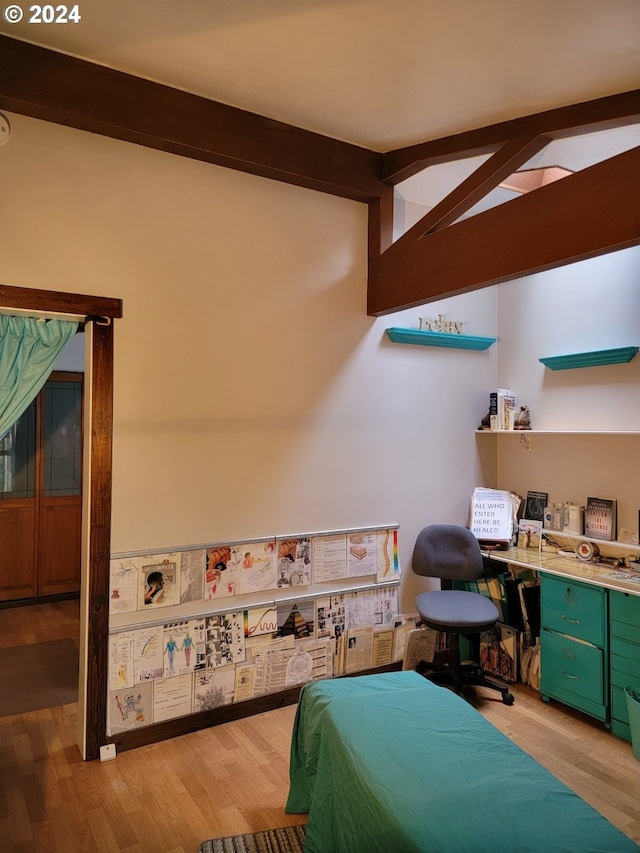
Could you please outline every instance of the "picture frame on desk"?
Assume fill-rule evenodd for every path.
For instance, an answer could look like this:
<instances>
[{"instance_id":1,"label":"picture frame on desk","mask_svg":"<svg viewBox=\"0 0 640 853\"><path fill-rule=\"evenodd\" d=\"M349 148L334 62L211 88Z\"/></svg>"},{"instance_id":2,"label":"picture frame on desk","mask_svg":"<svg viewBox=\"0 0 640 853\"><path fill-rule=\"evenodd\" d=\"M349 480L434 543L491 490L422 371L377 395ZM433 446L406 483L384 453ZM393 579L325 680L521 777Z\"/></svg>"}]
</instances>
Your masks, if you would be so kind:
<instances>
[{"instance_id":1,"label":"picture frame on desk","mask_svg":"<svg viewBox=\"0 0 640 853\"><path fill-rule=\"evenodd\" d=\"M542 529L543 525L542 520L536 520L521 518L518 525L517 547L527 550L532 550L539 551L542 541Z\"/></svg>"}]
</instances>

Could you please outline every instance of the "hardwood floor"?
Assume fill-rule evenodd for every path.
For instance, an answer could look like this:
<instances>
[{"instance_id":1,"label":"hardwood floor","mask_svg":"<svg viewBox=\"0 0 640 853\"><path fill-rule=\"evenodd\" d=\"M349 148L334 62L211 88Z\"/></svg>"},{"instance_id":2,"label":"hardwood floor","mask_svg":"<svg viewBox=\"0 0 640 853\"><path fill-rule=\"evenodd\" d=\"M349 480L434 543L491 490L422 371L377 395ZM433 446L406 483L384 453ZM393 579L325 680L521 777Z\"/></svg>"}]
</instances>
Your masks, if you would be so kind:
<instances>
[{"instance_id":1,"label":"hardwood floor","mask_svg":"<svg viewBox=\"0 0 640 853\"><path fill-rule=\"evenodd\" d=\"M0 719L0 847L4 853L94 853L194 853L204 839L303 822L304 817L284 814L288 785L289 748L295 705L123 753L109 762L82 762L76 743L77 710L75 704ZM543 704L536 693L524 685L515 685L516 704L509 709L492 695L479 691L472 704L491 722L592 805L629 836L640 843L640 769L629 744L614 737L598 723L559 704ZM78 636L78 601L0 610L0 650L23 643Z\"/></svg>"}]
</instances>

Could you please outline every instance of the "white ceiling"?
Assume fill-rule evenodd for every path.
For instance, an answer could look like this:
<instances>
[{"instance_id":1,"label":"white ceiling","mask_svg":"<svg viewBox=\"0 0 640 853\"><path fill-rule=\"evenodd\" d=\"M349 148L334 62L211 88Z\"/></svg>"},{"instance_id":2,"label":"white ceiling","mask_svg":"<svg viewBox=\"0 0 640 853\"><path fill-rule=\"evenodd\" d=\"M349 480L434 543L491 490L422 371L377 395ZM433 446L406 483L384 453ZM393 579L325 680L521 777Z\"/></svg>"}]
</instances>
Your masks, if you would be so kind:
<instances>
[{"instance_id":1,"label":"white ceiling","mask_svg":"<svg viewBox=\"0 0 640 853\"><path fill-rule=\"evenodd\" d=\"M0 23L1 32L378 151L385 151L527 114L638 88L640 81L640 0L79 0L80 24L28 24L29 3L18 0L26 15L20 24Z\"/></svg>"}]
</instances>

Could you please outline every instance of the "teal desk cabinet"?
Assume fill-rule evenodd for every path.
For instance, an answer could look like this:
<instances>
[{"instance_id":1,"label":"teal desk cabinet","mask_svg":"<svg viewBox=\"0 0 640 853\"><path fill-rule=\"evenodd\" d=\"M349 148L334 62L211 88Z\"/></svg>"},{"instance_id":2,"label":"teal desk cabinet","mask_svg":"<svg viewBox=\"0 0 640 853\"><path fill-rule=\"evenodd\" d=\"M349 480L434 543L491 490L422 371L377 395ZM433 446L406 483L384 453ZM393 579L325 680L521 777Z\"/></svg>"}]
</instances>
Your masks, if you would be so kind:
<instances>
[{"instance_id":1,"label":"teal desk cabinet","mask_svg":"<svg viewBox=\"0 0 640 853\"><path fill-rule=\"evenodd\" d=\"M541 634L540 693L544 701L554 698L602 721L609 727L609 705L607 595L606 589L565 578L543 575L541 579Z\"/></svg>"},{"instance_id":2,"label":"teal desk cabinet","mask_svg":"<svg viewBox=\"0 0 640 853\"><path fill-rule=\"evenodd\" d=\"M622 739L631 740L625 688L629 686L640 692L640 596L634 596L620 591L610 590L609 597L610 670L611 694L611 731Z\"/></svg>"}]
</instances>

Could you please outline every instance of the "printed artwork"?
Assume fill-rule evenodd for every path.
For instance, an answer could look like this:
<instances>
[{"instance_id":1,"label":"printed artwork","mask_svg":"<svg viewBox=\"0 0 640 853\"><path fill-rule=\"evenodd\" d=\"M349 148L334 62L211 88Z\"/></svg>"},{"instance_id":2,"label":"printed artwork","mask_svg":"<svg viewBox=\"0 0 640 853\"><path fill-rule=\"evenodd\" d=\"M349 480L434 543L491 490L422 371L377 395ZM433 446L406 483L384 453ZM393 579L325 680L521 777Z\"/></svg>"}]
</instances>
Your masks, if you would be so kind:
<instances>
[{"instance_id":1,"label":"printed artwork","mask_svg":"<svg viewBox=\"0 0 640 853\"><path fill-rule=\"evenodd\" d=\"M232 596L240 594L241 584L241 568L242 562L240 546L225 545L206 550L205 587L205 598L210 600Z\"/></svg>"},{"instance_id":2,"label":"printed artwork","mask_svg":"<svg viewBox=\"0 0 640 853\"><path fill-rule=\"evenodd\" d=\"M133 635L133 651L135 684L144 683L162 678L164 674L163 653L163 626L150 626L134 630Z\"/></svg>"},{"instance_id":3,"label":"printed artwork","mask_svg":"<svg viewBox=\"0 0 640 853\"><path fill-rule=\"evenodd\" d=\"M175 605L180 602L180 552L145 556L140 559L140 582L138 598L138 609L144 610Z\"/></svg>"},{"instance_id":4,"label":"printed artwork","mask_svg":"<svg viewBox=\"0 0 640 853\"><path fill-rule=\"evenodd\" d=\"M202 600L204 596L204 582L206 562L206 549L199 549L197 550L181 552L180 603Z\"/></svg>"},{"instance_id":5,"label":"printed artwork","mask_svg":"<svg viewBox=\"0 0 640 853\"><path fill-rule=\"evenodd\" d=\"M243 611L207 617L206 622L206 668L215 668L230 664L244 661L246 656L245 647L245 637L243 613Z\"/></svg>"},{"instance_id":6,"label":"printed artwork","mask_svg":"<svg viewBox=\"0 0 640 853\"><path fill-rule=\"evenodd\" d=\"M236 668L232 664L216 668L199 671L194 674L194 712L211 710L234 701L235 674Z\"/></svg>"},{"instance_id":7,"label":"printed artwork","mask_svg":"<svg viewBox=\"0 0 640 853\"><path fill-rule=\"evenodd\" d=\"M169 678L185 674L196 669L204 668L206 664L205 619L194 619L182 622L165 624L163 631L164 655L164 677Z\"/></svg>"},{"instance_id":8,"label":"printed artwork","mask_svg":"<svg viewBox=\"0 0 640 853\"><path fill-rule=\"evenodd\" d=\"M359 533L349 534L347 538L347 571L349 577L375 575L377 571L377 537L375 532L370 533Z\"/></svg>"},{"instance_id":9,"label":"printed artwork","mask_svg":"<svg viewBox=\"0 0 640 853\"><path fill-rule=\"evenodd\" d=\"M242 594L245 595L277 588L277 570L275 550L275 543L272 539L268 541L241 546L242 558Z\"/></svg>"},{"instance_id":10,"label":"printed artwork","mask_svg":"<svg viewBox=\"0 0 640 853\"><path fill-rule=\"evenodd\" d=\"M117 733L149 725L153 722L153 696L151 684L141 684L133 687L111 691L109 695L108 708L108 730L110 736Z\"/></svg>"},{"instance_id":11,"label":"printed artwork","mask_svg":"<svg viewBox=\"0 0 640 853\"><path fill-rule=\"evenodd\" d=\"M109 610L110 614L118 614L137 610L139 565L137 558L126 558L124 559L114 559L110 561L110 587Z\"/></svg>"},{"instance_id":12,"label":"printed artwork","mask_svg":"<svg viewBox=\"0 0 640 853\"><path fill-rule=\"evenodd\" d=\"M277 582L278 588L305 586L311 582L311 543L309 537L282 539L277 542Z\"/></svg>"}]
</instances>

